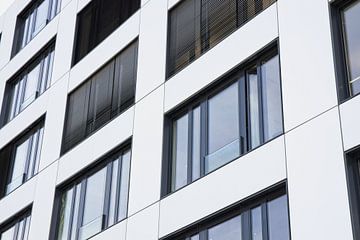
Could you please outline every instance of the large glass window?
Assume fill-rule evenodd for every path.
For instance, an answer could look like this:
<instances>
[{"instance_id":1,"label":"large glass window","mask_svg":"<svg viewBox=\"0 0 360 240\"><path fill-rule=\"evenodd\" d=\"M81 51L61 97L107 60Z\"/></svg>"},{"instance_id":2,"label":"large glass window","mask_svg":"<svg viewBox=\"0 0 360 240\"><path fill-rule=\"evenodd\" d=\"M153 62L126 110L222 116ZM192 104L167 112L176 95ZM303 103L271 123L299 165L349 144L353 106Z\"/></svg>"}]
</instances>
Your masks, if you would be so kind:
<instances>
[{"instance_id":1,"label":"large glass window","mask_svg":"<svg viewBox=\"0 0 360 240\"><path fill-rule=\"evenodd\" d=\"M0 178L0 183L3 195L7 195L32 177L38 172L40 156L40 152L42 144L43 134L44 129L43 126L43 120L42 122L33 127L19 138L12 142L7 146L1 150L0 155L0 160L2 168L0 172L2 176Z\"/></svg>"},{"instance_id":2,"label":"large glass window","mask_svg":"<svg viewBox=\"0 0 360 240\"><path fill-rule=\"evenodd\" d=\"M137 41L125 49L116 57L102 68L81 86L69 95L68 99L66 120L65 123L62 149L62 153L66 152L81 141L132 105L135 100L136 74L137 68Z\"/></svg>"},{"instance_id":3,"label":"large glass window","mask_svg":"<svg viewBox=\"0 0 360 240\"><path fill-rule=\"evenodd\" d=\"M18 17L14 39L14 43L12 52L12 56L16 55L19 51L29 43L56 15L60 11L61 5L61 0L37 0L31 4L23 14Z\"/></svg>"},{"instance_id":4,"label":"large glass window","mask_svg":"<svg viewBox=\"0 0 360 240\"><path fill-rule=\"evenodd\" d=\"M165 150L168 167L164 167L165 190L165 194L176 190L184 186L235 159L249 151L261 145L282 134L283 130L282 107L279 62L278 54L271 52L247 67L225 77L223 85L212 90L206 90L202 98L169 116L169 125L170 132L166 134L165 141L171 141L170 146Z\"/></svg>"},{"instance_id":5,"label":"large glass window","mask_svg":"<svg viewBox=\"0 0 360 240\"><path fill-rule=\"evenodd\" d=\"M247 207L241 204L241 208L233 208L224 213L220 213L211 217L211 220L206 220L193 226L179 234L166 238L166 240L170 240L174 239L179 240L266 240L290 240L289 222L288 213L287 195L279 192L266 197L265 199L256 202L249 200L249 205L253 207Z\"/></svg>"},{"instance_id":6,"label":"large glass window","mask_svg":"<svg viewBox=\"0 0 360 240\"><path fill-rule=\"evenodd\" d=\"M35 60L31 62L12 80L7 84L6 88L6 92L3 103L2 118L2 125L3 125L10 121L15 117L28 106L38 97L46 90L50 87L51 83L52 69L54 57L54 44L51 44L50 47L46 47L46 48Z\"/></svg>"},{"instance_id":7,"label":"large glass window","mask_svg":"<svg viewBox=\"0 0 360 240\"><path fill-rule=\"evenodd\" d=\"M171 77L196 59L203 53L214 46L231 33L251 19L263 10L275 2L275 0L184 0L170 11L169 15L168 40L167 77Z\"/></svg>"},{"instance_id":8,"label":"large glass window","mask_svg":"<svg viewBox=\"0 0 360 240\"><path fill-rule=\"evenodd\" d=\"M140 0L93 0L78 14L77 21L76 39L74 49L74 57L73 62L74 66L78 62L109 35L132 15L140 6Z\"/></svg>"},{"instance_id":9,"label":"large glass window","mask_svg":"<svg viewBox=\"0 0 360 240\"><path fill-rule=\"evenodd\" d=\"M85 240L127 217L128 189L130 174L130 168L131 150L127 148L109 157L111 161L91 173L90 175L80 179L62 191L59 202L59 214L56 226L57 230L57 234L56 239L61 240Z\"/></svg>"},{"instance_id":10,"label":"large glass window","mask_svg":"<svg viewBox=\"0 0 360 240\"><path fill-rule=\"evenodd\" d=\"M27 240L29 232L31 216L29 212L25 212L27 213L21 215L21 217L14 220L10 222L11 223L6 225L2 228L0 228L0 239L3 240Z\"/></svg>"}]
</instances>

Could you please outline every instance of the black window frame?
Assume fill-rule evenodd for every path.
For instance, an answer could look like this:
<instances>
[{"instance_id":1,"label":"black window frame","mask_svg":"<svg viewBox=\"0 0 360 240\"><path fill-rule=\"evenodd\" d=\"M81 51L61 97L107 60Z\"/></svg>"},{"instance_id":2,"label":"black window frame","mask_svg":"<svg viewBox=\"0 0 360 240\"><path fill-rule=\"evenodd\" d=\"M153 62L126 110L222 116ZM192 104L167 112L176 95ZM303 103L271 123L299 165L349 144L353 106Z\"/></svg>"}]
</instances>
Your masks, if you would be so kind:
<instances>
[{"instance_id":1,"label":"black window frame","mask_svg":"<svg viewBox=\"0 0 360 240\"><path fill-rule=\"evenodd\" d=\"M138 1L138 5L135 11L128 16L124 19L119 12L119 22L117 26L108 34L102 39L98 39L99 37L99 29L98 24L100 11L102 6L102 0L93 0L86 5L77 15L76 19L76 23L74 39L74 43L72 53L72 57L71 66L73 67L91 52L106 39L117 29L121 26L133 15L140 9L141 5L140 0L128 0L131 1ZM80 33L80 27L81 27L80 23L82 14L87 12L91 12L91 23L92 29L91 38L89 38L88 47L87 52L83 56L79 55L78 50L81 38Z\"/></svg>"},{"instance_id":2,"label":"black window frame","mask_svg":"<svg viewBox=\"0 0 360 240\"><path fill-rule=\"evenodd\" d=\"M45 129L45 122L46 116L44 115L37 120L29 126L16 137L0 150L0 158L2 166L2 171L0 171L0 200L10 194L14 191L19 188L38 174L38 171L33 174L29 179L24 178L21 185L18 186L8 193L6 193L8 184L9 178L12 173L12 170L14 162L14 154L17 146L19 142L21 142L25 139L32 135L40 129L42 128ZM27 159L25 168L29 167L29 159ZM43 140L40 144L40 155L41 157L41 152ZM6 160L1 159L6 157ZM26 172L29 169L25 169Z\"/></svg>"},{"instance_id":3,"label":"black window frame","mask_svg":"<svg viewBox=\"0 0 360 240\"><path fill-rule=\"evenodd\" d=\"M262 135L260 144L255 147L251 147L250 128L250 123L249 104L248 88L247 84L246 71L256 64L258 75L261 67L261 63L278 55L279 60L280 90L282 87L280 58L278 46L278 39L266 46L249 58L218 78L214 83L204 89L197 95L184 102L179 106L165 114L164 121L163 146L162 165L161 199L178 191L201 178L225 166L238 158L243 156L252 151L275 139L284 134L284 123L283 104L282 93L280 97L281 101L281 111L282 131L277 136L265 141L263 135L264 132L262 126L260 130ZM208 117L207 105L209 99L222 91L236 82L238 83L239 111L239 130L240 152L239 156L212 170L206 173L204 160L207 150L207 120L202 116L206 115ZM192 110L201 105L201 122L200 159L200 177L192 181L191 156L191 143L192 135L191 131L192 121L191 115L189 118L189 140L187 182L185 185L174 190L171 189L172 183L172 144L173 134L172 130L174 121L185 114L192 114ZM258 103L261 107L260 113L263 112L262 107L262 103ZM261 77L258 77L258 82L260 81ZM261 94L262 90L260 87L259 91ZM241 101L242 97L246 101ZM242 124L243 121L247 124Z\"/></svg>"},{"instance_id":4,"label":"black window frame","mask_svg":"<svg viewBox=\"0 0 360 240\"><path fill-rule=\"evenodd\" d=\"M127 139L118 146L106 153L91 164L70 178L60 185L56 187L52 215L50 235L49 239L53 239L54 240L58 238L59 217L61 210L61 198L64 193L73 187L76 187L77 184L82 184L81 188L85 188L86 184L83 185L83 182L96 173L101 170L107 167L108 164L116 160L116 157L122 156L125 152L130 152L131 156L130 158L129 175L129 179L131 179L131 173L132 151L132 138ZM123 221L129 217L128 212L129 200L127 200L127 210L126 217L118 221L115 221L112 225L108 225L107 219L103 219L102 230L91 237L91 238L101 233L111 227ZM111 190L110 187L111 184L105 186L105 191L104 196L106 196L106 200L103 207L108 213L109 209L109 201L107 201ZM82 216L81 208L83 210L85 202L81 201L79 207L79 219L84 217ZM78 221L76 229L76 239L78 239L78 232L81 221ZM106 177L106 185L108 182L110 177L107 169L106 170L107 172ZM79 199L83 199L83 195L85 191L82 191L82 194ZM75 215L74 214L74 209L71 210L71 216ZM128 190L127 194L129 195L130 188L128 185ZM116 199L117 200L121 197L117 195ZM118 179L122 176L118 175L117 177ZM73 198L72 202L75 200Z\"/></svg>"},{"instance_id":5,"label":"black window frame","mask_svg":"<svg viewBox=\"0 0 360 240\"><path fill-rule=\"evenodd\" d=\"M19 115L23 111L33 103L38 98L51 87L51 85L47 88L44 89L44 92L38 94L34 100L27 106L17 114L9 121L9 116L11 109L11 103L13 96L13 90L16 84L20 81L22 76L27 72L34 66L41 61L48 55L52 52L55 56L56 39L56 35L40 50L27 62L9 79L6 83L2 105L0 116L0 129L5 126ZM53 62L52 65L52 69L49 65L49 69L50 78L46 79L51 82L53 80ZM43 69L39 72L42 73ZM39 84L39 78L38 81Z\"/></svg>"},{"instance_id":6,"label":"black window frame","mask_svg":"<svg viewBox=\"0 0 360 240\"><path fill-rule=\"evenodd\" d=\"M22 221L28 217L30 217L29 227L29 229L31 225L32 209L32 205L26 207L25 208L14 215L4 222L0 227L0 238L2 233L15 226L16 236L17 236L14 240L19 238L18 237L18 226L16 226L18 224ZM28 240L26 239L20 238L22 239L20 240Z\"/></svg>"},{"instance_id":7,"label":"black window frame","mask_svg":"<svg viewBox=\"0 0 360 240\"><path fill-rule=\"evenodd\" d=\"M336 80L338 101L340 104L360 94L360 92L354 95L351 92L349 80L349 76L347 64L344 34L343 22L342 13L344 9L348 7L359 0L337 0L332 3L329 3L332 35L333 55L334 55L335 69Z\"/></svg>"},{"instance_id":8,"label":"black window frame","mask_svg":"<svg viewBox=\"0 0 360 240\"><path fill-rule=\"evenodd\" d=\"M185 2L190 0L182 0L177 3L172 7L168 11L168 26L167 31L166 72L166 81L173 77L175 75L180 72L211 49L220 43L229 36L254 18L259 14L278 1L274 0L267 6L259 6L260 2L256 0L255 3L254 10L255 12L253 16L248 16L247 8L243 8L245 3L249 8L249 2L244 3L245 0L234 0L236 7L235 11L236 15L235 23L236 27L226 32L219 38L215 42L213 46L210 46L210 41L209 26L205 25L209 23L209 18L204 14L208 14L208 10L203 10L202 7L204 5L208 5L208 0L198 0L200 5L200 14L199 18L200 26L196 26L200 31L198 34L200 35L200 39L194 39L194 43L193 55L189 58L188 62L179 67L172 68L171 63L172 58L171 57L171 22L172 12L176 11L177 8ZM200 52L196 52L196 47L200 47ZM244 11L245 17L244 15L240 15L240 11Z\"/></svg>"},{"instance_id":9,"label":"black window frame","mask_svg":"<svg viewBox=\"0 0 360 240\"><path fill-rule=\"evenodd\" d=\"M247 220L250 220L250 216L249 211L252 209L260 206L262 215L262 232L265 234L263 240L268 240L268 237L266 233L268 233L267 213L267 209L266 207L267 203L279 197L286 196L288 213L289 238L291 239L291 232L289 208L289 203L287 191L287 181L283 180L243 199L210 215L203 218L161 238L158 240L190 240L190 237L196 234L199 234L199 240L207 240L207 233L208 229L240 215L243 214ZM242 232L242 239L247 240L251 240L251 236L249 234L251 222L246 221L241 221L242 228L247 227L248 232Z\"/></svg>"},{"instance_id":10,"label":"black window frame","mask_svg":"<svg viewBox=\"0 0 360 240\"><path fill-rule=\"evenodd\" d=\"M72 149L78 145L108 124L110 122L130 108L135 104L136 89L137 79L137 72L138 64L137 66L139 51L138 38L136 38L123 48L113 57L108 61L101 66L89 77L81 84L69 93L68 92L66 107L65 121L64 121L62 141L61 146L61 156L72 150ZM136 65L134 71L135 71L134 80L135 81L134 88L134 96L133 101L130 105L127 101L126 103L127 105L123 108L115 108L111 107L110 119L106 121L101 125L96 128L95 130L91 131L88 128L89 123L88 122L89 118L87 117L85 126L81 126L85 128L84 135L82 139L74 144L68 144L72 146L68 146L65 140L66 136L66 130L69 119L69 110L70 112L69 104L71 95L87 85L88 91L85 102L88 113L89 109L93 106L90 106L91 85L94 80L95 76L110 64L114 63L113 84L115 79L117 71L116 70L116 59L133 45L135 45L136 50L135 59ZM112 96L114 98L114 92ZM115 91L113 88L113 92Z\"/></svg>"}]
</instances>

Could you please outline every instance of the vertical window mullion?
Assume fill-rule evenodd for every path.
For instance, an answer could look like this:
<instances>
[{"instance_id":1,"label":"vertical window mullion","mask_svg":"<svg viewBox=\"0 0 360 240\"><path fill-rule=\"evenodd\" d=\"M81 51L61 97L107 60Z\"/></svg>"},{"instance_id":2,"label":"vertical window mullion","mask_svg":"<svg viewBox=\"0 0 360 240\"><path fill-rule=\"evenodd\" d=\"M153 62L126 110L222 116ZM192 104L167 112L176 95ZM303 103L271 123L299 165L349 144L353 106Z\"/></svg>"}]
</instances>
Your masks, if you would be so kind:
<instances>
[{"instance_id":1,"label":"vertical window mullion","mask_svg":"<svg viewBox=\"0 0 360 240\"><path fill-rule=\"evenodd\" d=\"M192 181L192 169L193 161L192 157L193 149L193 111L190 109L188 113L188 154L187 158L188 162L187 175L187 184L191 183Z\"/></svg>"},{"instance_id":2,"label":"vertical window mullion","mask_svg":"<svg viewBox=\"0 0 360 240\"><path fill-rule=\"evenodd\" d=\"M32 134L29 139L29 145L28 143L27 150L26 159L24 171L25 171L24 173L24 177L22 182L26 181L30 175L29 176L30 172L29 174L30 169L29 168L31 159L32 147L33 143L34 145L34 134Z\"/></svg>"},{"instance_id":3,"label":"vertical window mullion","mask_svg":"<svg viewBox=\"0 0 360 240\"><path fill-rule=\"evenodd\" d=\"M103 224L102 229L108 227L109 219L108 220L109 215L110 201L111 183L112 177L112 170L113 168L111 163L110 162L107 166L105 185L105 186L104 203L103 215L104 215L103 221L102 225Z\"/></svg>"},{"instance_id":4,"label":"vertical window mullion","mask_svg":"<svg viewBox=\"0 0 360 240\"><path fill-rule=\"evenodd\" d=\"M245 211L247 212L242 213L241 223L242 227L242 240L251 240L251 226L250 211Z\"/></svg>"},{"instance_id":5,"label":"vertical window mullion","mask_svg":"<svg viewBox=\"0 0 360 240\"><path fill-rule=\"evenodd\" d=\"M262 97L263 90L261 68L262 66L260 61L258 61L257 66L257 76L258 90L258 94L259 112L259 118L260 140L260 144L263 144L265 140L264 139L264 125L263 106L263 95Z\"/></svg>"},{"instance_id":6,"label":"vertical window mullion","mask_svg":"<svg viewBox=\"0 0 360 240\"><path fill-rule=\"evenodd\" d=\"M267 218L268 220L267 213L267 202L266 202L261 205L262 219L262 230L263 240L267 240L269 239L268 228L268 223Z\"/></svg>"},{"instance_id":7,"label":"vertical window mullion","mask_svg":"<svg viewBox=\"0 0 360 240\"><path fill-rule=\"evenodd\" d=\"M72 230L73 229L72 227L74 220L75 216L74 212L76 201L76 196L77 192L76 185L74 185L72 189L73 192L71 202L69 222L68 232L66 233L67 235L67 239L71 240Z\"/></svg>"},{"instance_id":8,"label":"vertical window mullion","mask_svg":"<svg viewBox=\"0 0 360 240\"><path fill-rule=\"evenodd\" d=\"M85 201L86 188L87 182L85 178L81 183L80 200L79 209L79 213L78 217L76 230L75 239L78 239L79 235L80 229L82 225L84 211Z\"/></svg>"},{"instance_id":9,"label":"vertical window mullion","mask_svg":"<svg viewBox=\"0 0 360 240\"><path fill-rule=\"evenodd\" d=\"M122 170L123 152L119 157L117 161L118 161L118 167L117 184L116 197L115 206L114 223L116 223L118 222L120 202L120 197L121 180Z\"/></svg>"},{"instance_id":10,"label":"vertical window mullion","mask_svg":"<svg viewBox=\"0 0 360 240\"><path fill-rule=\"evenodd\" d=\"M207 154L207 133L208 129L207 128L208 124L207 111L207 100L204 100L201 104L201 117L200 115L201 121L201 144L200 149L201 155L200 153L201 158L200 163L200 177L204 176L205 174L205 158Z\"/></svg>"},{"instance_id":11,"label":"vertical window mullion","mask_svg":"<svg viewBox=\"0 0 360 240\"><path fill-rule=\"evenodd\" d=\"M199 232L199 240L208 240L208 231L209 230L205 229Z\"/></svg>"},{"instance_id":12,"label":"vertical window mullion","mask_svg":"<svg viewBox=\"0 0 360 240\"><path fill-rule=\"evenodd\" d=\"M242 73L241 73L238 86L239 86L238 103L239 101L239 123L240 151L240 155L241 155L245 154L248 150L247 133L247 113L246 104L247 100L246 91L246 81L245 72L244 72Z\"/></svg>"}]
</instances>

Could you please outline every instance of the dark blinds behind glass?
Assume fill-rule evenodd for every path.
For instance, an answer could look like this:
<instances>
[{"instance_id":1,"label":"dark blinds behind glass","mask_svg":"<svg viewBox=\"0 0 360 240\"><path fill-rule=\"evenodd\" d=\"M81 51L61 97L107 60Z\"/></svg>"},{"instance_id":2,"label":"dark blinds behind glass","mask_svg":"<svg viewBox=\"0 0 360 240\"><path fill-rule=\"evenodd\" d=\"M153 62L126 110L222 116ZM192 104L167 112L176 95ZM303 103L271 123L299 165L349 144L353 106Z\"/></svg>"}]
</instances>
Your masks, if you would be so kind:
<instances>
[{"instance_id":1,"label":"dark blinds behind glass","mask_svg":"<svg viewBox=\"0 0 360 240\"><path fill-rule=\"evenodd\" d=\"M167 75L168 78L178 72L197 58L203 53L214 46L231 33L251 19L263 10L275 2L277 0L186 0L170 11L169 18L168 42Z\"/></svg>"},{"instance_id":2,"label":"dark blinds behind glass","mask_svg":"<svg viewBox=\"0 0 360 240\"><path fill-rule=\"evenodd\" d=\"M136 74L137 66L137 41L125 49L116 57L102 68L85 83L72 93L70 95L68 100L66 120L64 130L64 136L63 140L62 153L64 153L80 142L96 130L104 125L116 116L125 110L134 103L135 99Z\"/></svg>"},{"instance_id":3,"label":"dark blinds behind glass","mask_svg":"<svg viewBox=\"0 0 360 240\"><path fill-rule=\"evenodd\" d=\"M108 36L134 13L140 6L140 0L93 0L85 9L80 12L77 19L76 42L74 49L74 53L73 66L94 48Z\"/></svg>"}]
</instances>

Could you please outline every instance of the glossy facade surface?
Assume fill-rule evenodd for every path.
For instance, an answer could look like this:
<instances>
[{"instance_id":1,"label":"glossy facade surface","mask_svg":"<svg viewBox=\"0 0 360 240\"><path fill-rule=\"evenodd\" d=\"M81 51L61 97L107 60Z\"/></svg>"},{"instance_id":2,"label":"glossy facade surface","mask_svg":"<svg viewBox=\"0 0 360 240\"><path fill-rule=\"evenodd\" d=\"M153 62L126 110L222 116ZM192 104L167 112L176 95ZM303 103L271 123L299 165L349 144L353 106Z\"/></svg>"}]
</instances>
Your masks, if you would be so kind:
<instances>
[{"instance_id":1,"label":"glossy facade surface","mask_svg":"<svg viewBox=\"0 0 360 240\"><path fill-rule=\"evenodd\" d=\"M360 96L357 95L358 59L351 54L342 56L350 65L350 78L354 81L351 94L344 98L338 96L339 68L335 51L334 26L332 8L342 1L320 0L293 1L289 0L263 1L269 5L239 27L228 25L224 32L231 31L223 39L223 31L215 32L213 45L176 73L167 78L167 66L170 14L183 0L141 0L139 9L117 27L111 27L88 54L84 49L80 60L73 66L78 14L83 12L92 0L62 0L58 13L39 30L14 56L13 49L18 16L25 13L32 0L16 0L0 18L0 106L7 106L4 101L9 84L53 42L54 48L51 78L46 89L35 97L0 129L0 151L27 134L33 125L43 120L41 152L34 175L0 199L0 232L10 239L12 225L21 225L29 240L72 239L72 228L95 240L109 239L144 240L173 239L183 233L193 240L207 240L202 236L196 234L206 230L209 239L239 239L243 219L251 220L252 232L247 232L256 240L259 210L251 204L256 198L267 212L267 234L265 238L279 240L309 240L316 239L353 240L353 209L349 200L345 152L360 145ZM69 97L135 41L137 44L135 92L130 104L99 127L78 144L62 154L62 147ZM180 167L191 159L203 158L214 164L205 171L198 171L206 161L191 162L192 167L180 172L174 183L166 186L171 190L164 194L164 149L170 149L163 137L167 136L169 115L177 120L171 131L179 131L177 148L182 152L192 149L186 157L176 152ZM214 94L230 71L242 68L249 81L247 91L260 93L246 107L251 128L245 128L250 136L246 153L242 154L238 143L241 130L241 92L230 83ZM345 51L358 52L358 29L352 29L359 7L353 4L350 11L344 14L348 37L344 47ZM131 159L123 169L129 169L128 178L121 180L121 172L113 171L111 165L124 165L119 162L106 165L107 156L115 150L124 151L131 147ZM85 191L79 204L64 204L62 227L67 236L62 238L56 236L60 224L56 224L61 208L59 201L63 195L72 192L75 203L77 192ZM251 214L253 218L237 217L229 218L214 224L211 218L245 201L246 205L239 214ZM256 197L271 190L280 183L286 191L288 202L285 197L262 200ZM108 205L120 206L112 196L121 195L122 188L127 190L127 205L113 212L114 208L106 208L104 198L109 200ZM76 206L81 206L83 213L77 215L81 221L74 227L66 223L66 206L76 215ZM206 136L201 136L201 120L205 115L212 126ZM220 20L223 15L214 10L223 6L210 5L210 13ZM190 236L185 234L203 223L202 228ZM218 156L219 149L230 155L229 159ZM276 60L264 56L275 49ZM196 143L205 144L208 151L203 153ZM208 111L203 111L196 103L206 103ZM205 102L198 100L214 90ZM218 127L225 121L230 131ZM8 183L4 175L0 174L0 182ZM222 99L231 99L224 108ZM235 1L224 1L230 8ZM187 114L181 110L192 105ZM271 76L269 81L261 81L265 76ZM116 191L110 191L113 185L119 186ZM262 92L257 84L266 85ZM26 171L19 168L20 176ZM288 222L289 234L284 226ZM235 20L235 14L228 12ZM123 83L130 88L134 85Z\"/></svg>"}]
</instances>

